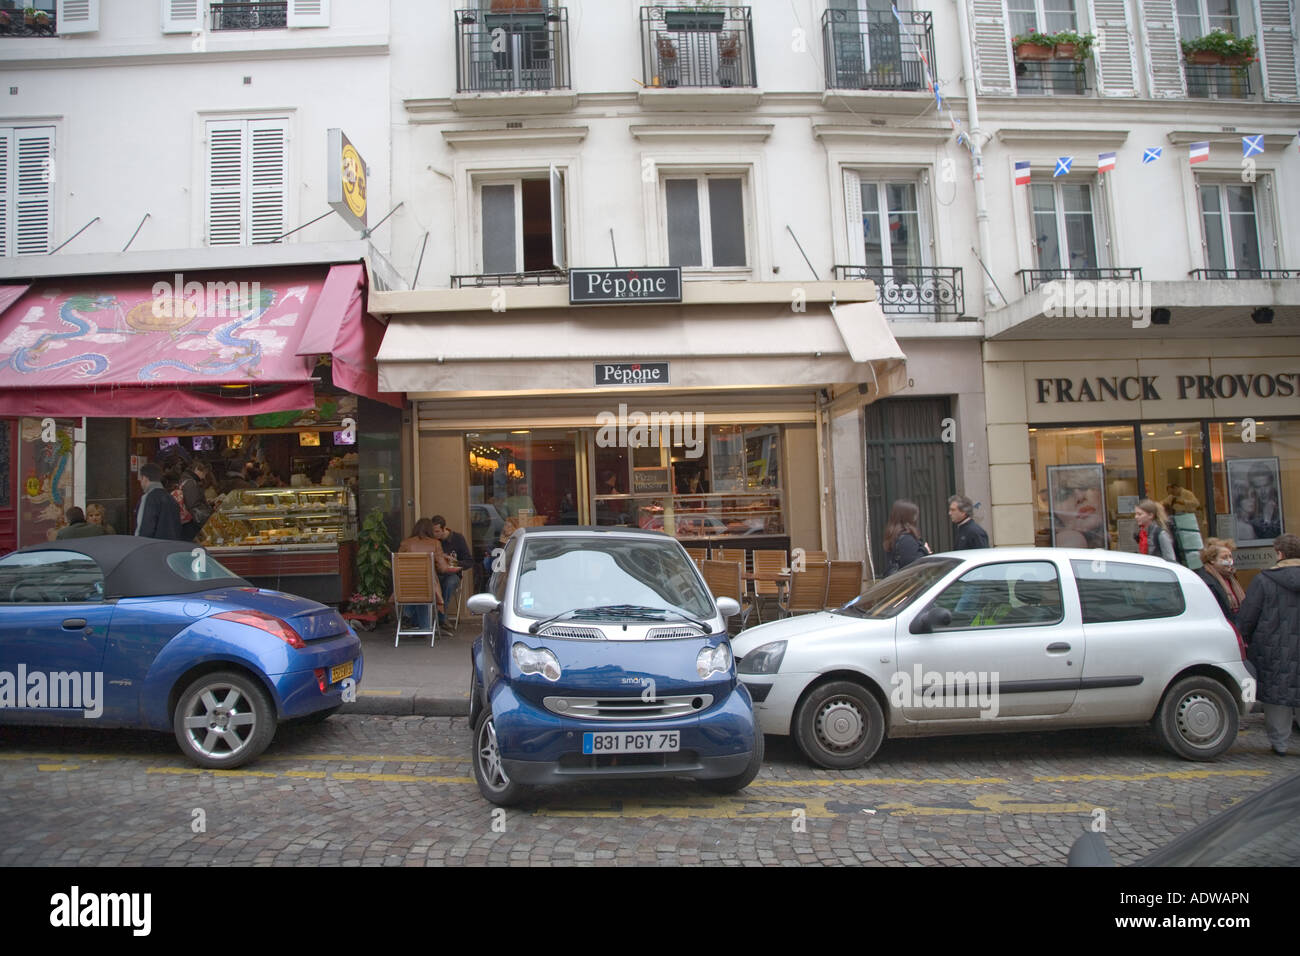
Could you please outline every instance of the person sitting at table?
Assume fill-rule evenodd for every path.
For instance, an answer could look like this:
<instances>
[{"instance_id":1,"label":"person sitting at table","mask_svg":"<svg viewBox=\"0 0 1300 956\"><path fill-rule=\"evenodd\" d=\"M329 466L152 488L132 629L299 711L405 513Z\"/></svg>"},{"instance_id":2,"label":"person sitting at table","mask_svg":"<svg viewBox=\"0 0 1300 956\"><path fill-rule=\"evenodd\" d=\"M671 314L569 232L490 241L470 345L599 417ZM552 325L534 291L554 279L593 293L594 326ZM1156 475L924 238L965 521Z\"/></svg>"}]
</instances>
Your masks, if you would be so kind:
<instances>
[{"instance_id":1,"label":"person sitting at table","mask_svg":"<svg viewBox=\"0 0 1300 956\"><path fill-rule=\"evenodd\" d=\"M445 555L429 518L423 518L416 522L411 536L402 540L397 551L401 553L427 553L433 556L435 576L439 576L452 572L452 566ZM416 629L430 629L430 623L425 606L415 605L410 613L411 626ZM434 595L438 610L440 623L445 620L443 595L440 588L434 587Z\"/></svg>"},{"instance_id":2,"label":"person sitting at table","mask_svg":"<svg viewBox=\"0 0 1300 956\"><path fill-rule=\"evenodd\" d=\"M451 565L451 570L446 573L439 573L439 578L444 607L439 614L439 622L442 627L446 625L445 607L450 606L452 598L461 582L461 575L473 566L473 557L472 552L464 536L447 528L445 518L441 515L435 515L429 520L433 530L433 536L439 540L444 554Z\"/></svg>"}]
</instances>

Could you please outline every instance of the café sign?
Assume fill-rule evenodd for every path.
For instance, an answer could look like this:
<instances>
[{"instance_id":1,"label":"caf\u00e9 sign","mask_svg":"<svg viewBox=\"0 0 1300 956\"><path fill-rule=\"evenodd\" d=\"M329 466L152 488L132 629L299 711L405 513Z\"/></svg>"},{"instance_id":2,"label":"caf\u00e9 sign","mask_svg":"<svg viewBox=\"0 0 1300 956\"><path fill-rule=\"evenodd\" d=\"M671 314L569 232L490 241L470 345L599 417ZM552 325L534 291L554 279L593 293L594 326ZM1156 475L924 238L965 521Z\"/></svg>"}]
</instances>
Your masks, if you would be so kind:
<instances>
[{"instance_id":1,"label":"caf\u00e9 sign","mask_svg":"<svg viewBox=\"0 0 1300 956\"><path fill-rule=\"evenodd\" d=\"M570 304L680 302L682 297L682 273L680 267L644 267L631 269L571 269L569 273Z\"/></svg>"},{"instance_id":2,"label":"caf\u00e9 sign","mask_svg":"<svg viewBox=\"0 0 1300 956\"><path fill-rule=\"evenodd\" d=\"M595 363L595 386L662 385L669 385L669 363Z\"/></svg>"}]
</instances>

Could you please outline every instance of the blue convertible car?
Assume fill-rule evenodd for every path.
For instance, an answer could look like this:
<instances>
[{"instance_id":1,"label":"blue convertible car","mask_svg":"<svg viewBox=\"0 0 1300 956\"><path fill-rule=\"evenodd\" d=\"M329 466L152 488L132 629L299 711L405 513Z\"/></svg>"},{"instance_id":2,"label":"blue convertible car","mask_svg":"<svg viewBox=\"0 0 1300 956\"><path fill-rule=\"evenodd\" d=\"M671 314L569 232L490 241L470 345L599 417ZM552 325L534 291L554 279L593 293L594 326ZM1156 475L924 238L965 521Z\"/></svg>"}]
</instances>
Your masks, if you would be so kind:
<instances>
[{"instance_id":1,"label":"blue convertible car","mask_svg":"<svg viewBox=\"0 0 1300 956\"><path fill-rule=\"evenodd\" d=\"M734 599L712 597L693 562L676 539L654 532L566 527L542 527L517 530L498 559L488 592L471 597L467 607L485 618L481 637L474 643L471 697L475 774L481 793L495 804L510 805L522 799L531 785L586 779L685 775L716 791L733 792L750 784L763 759L763 736L757 731L749 692L737 681L725 619L739 609Z\"/></svg>"},{"instance_id":2,"label":"blue convertible car","mask_svg":"<svg viewBox=\"0 0 1300 956\"><path fill-rule=\"evenodd\" d=\"M0 723L124 727L173 732L186 756L203 767L229 769L251 761L269 745L279 720L328 717L362 678L361 642L335 610L307 599L253 587L192 544L116 535L53 542L16 551L0 559Z\"/></svg>"}]
</instances>

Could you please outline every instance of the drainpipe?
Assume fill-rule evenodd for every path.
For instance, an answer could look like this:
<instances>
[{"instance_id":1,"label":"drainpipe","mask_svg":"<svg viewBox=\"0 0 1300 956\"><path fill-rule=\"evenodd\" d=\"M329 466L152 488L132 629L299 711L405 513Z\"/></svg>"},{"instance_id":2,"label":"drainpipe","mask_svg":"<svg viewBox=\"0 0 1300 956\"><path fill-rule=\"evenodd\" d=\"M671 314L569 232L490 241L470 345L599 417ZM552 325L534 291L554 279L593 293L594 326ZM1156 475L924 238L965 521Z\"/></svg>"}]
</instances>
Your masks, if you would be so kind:
<instances>
[{"instance_id":1,"label":"drainpipe","mask_svg":"<svg viewBox=\"0 0 1300 956\"><path fill-rule=\"evenodd\" d=\"M982 262L981 276L986 311L1003 305L996 296L992 280L984 270L990 268L990 251L992 247L990 224L985 190L982 148L991 138L980 126L972 45L973 39L966 0L954 0L958 16L969 129L967 134L971 140L976 214L978 255Z\"/></svg>"}]
</instances>

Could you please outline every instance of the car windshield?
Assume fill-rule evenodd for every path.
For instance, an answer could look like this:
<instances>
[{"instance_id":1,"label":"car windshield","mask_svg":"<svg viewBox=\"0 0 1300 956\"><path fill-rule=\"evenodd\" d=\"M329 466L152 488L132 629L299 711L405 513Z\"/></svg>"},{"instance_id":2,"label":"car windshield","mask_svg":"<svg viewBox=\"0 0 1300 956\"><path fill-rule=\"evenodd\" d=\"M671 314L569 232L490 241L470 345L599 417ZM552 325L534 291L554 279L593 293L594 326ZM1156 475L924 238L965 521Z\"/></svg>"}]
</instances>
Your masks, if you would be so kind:
<instances>
[{"instance_id":1,"label":"car windshield","mask_svg":"<svg viewBox=\"0 0 1300 956\"><path fill-rule=\"evenodd\" d=\"M889 618L898 614L960 563L959 559L943 558L930 558L921 560L890 576L874 583L855 599L836 612L867 618Z\"/></svg>"},{"instance_id":2,"label":"car windshield","mask_svg":"<svg viewBox=\"0 0 1300 956\"><path fill-rule=\"evenodd\" d=\"M613 608L629 618L678 615L694 618L711 618L715 613L712 599L687 554L675 540L658 541L599 535L572 537L544 535L525 540L514 601L517 614L544 619L578 609L607 609L601 616L608 617Z\"/></svg>"}]
</instances>

